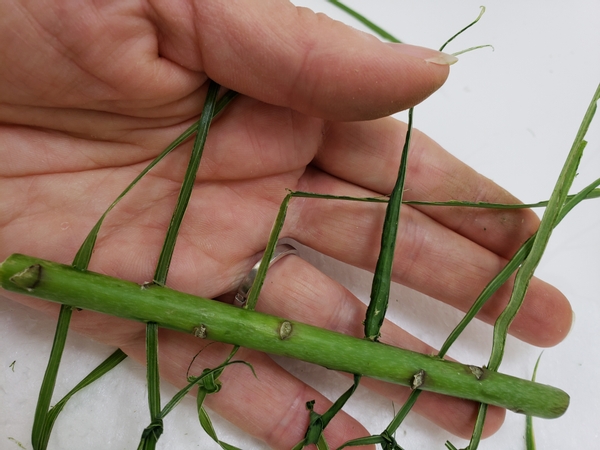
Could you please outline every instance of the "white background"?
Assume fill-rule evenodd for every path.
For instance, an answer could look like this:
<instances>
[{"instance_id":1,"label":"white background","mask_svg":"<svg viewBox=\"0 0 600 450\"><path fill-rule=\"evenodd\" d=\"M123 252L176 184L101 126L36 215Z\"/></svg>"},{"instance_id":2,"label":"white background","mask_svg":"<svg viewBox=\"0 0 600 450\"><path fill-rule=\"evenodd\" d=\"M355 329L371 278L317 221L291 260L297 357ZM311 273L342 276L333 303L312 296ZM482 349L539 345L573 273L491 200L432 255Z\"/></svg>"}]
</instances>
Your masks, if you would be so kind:
<instances>
[{"instance_id":1,"label":"white background","mask_svg":"<svg viewBox=\"0 0 600 450\"><path fill-rule=\"evenodd\" d=\"M528 203L548 198L587 105L600 79L600 4L597 0L513 2L490 0L482 21L446 49L451 52L480 44L493 44L495 51L485 49L462 56L452 70L447 84L415 111L416 127L428 133L451 152ZM534 420L539 449L578 448L599 448L600 366L598 324L600 320L600 200L580 204L556 231L536 275L560 288L571 299L577 320L564 343L543 353L537 380L563 388L571 394L571 405L565 416L555 420ZM136 449L141 431L148 423L144 369L129 360L70 401L58 421L50 443L50 449ZM54 332L54 323L46 317L0 297L0 449L31 448L30 433L36 399ZM410 43L436 48L478 14L480 1L376 1L347 3L393 34ZM439 346L459 318L459 314L401 286L393 287L390 317L432 345ZM219 448L205 436L197 422L194 400L190 398L167 418L159 449ZM56 391L61 396L113 350L72 333L68 343ZM398 441L405 449L440 448L449 437L457 447L466 443L412 414L398 431ZM346 408L373 433L381 432L393 415L392 403L361 388ZM489 352L491 327L474 323L451 351L451 356L472 364L485 364ZM303 248L300 255L345 284L364 300L369 293L370 275L344 266ZM600 177L600 116L588 132L588 145L573 191ZM501 371L528 379L540 350L511 339ZM524 416L509 413L504 427L479 447L487 450L524 448ZM281 360L282 364L332 398L340 394L339 376L311 365ZM221 439L246 449L266 448L212 414ZM296 1L362 29L358 23L322 0ZM170 398L175 390L165 385L162 398Z\"/></svg>"}]
</instances>

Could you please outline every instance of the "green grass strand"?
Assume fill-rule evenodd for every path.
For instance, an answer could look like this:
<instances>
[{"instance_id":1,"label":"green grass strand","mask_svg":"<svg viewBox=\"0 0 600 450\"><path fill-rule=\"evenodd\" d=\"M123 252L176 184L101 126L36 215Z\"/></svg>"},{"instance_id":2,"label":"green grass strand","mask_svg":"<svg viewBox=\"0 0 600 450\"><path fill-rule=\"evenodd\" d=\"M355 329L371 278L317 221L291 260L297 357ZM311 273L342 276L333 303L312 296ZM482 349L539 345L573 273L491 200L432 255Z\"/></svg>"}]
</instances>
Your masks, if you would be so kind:
<instances>
[{"instance_id":1,"label":"green grass strand","mask_svg":"<svg viewBox=\"0 0 600 450\"><path fill-rule=\"evenodd\" d=\"M364 25L369 29L381 37L391 42L398 43L402 43L401 41L365 17L356 11L339 1L335 0L326 0L329 2L356 19Z\"/></svg>"},{"instance_id":2,"label":"green grass strand","mask_svg":"<svg viewBox=\"0 0 600 450\"><path fill-rule=\"evenodd\" d=\"M375 270L369 302L364 323L364 333L366 338L374 341L378 340L387 309L391 282L392 269L395 253L396 241L399 224L400 212L403 196L412 130L413 118L413 107L409 111L409 120L399 168L398 176L389 200L385 216L380 247L380 251Z\"/></svg>"},{"instance_id":3,"label":"green grass strand","mask_svg":"<svg viewBox=\"0 0 600 450\"><path fill-rule=\"evenodd\" d=\"M600 85L598 85L584 116L555 186L547 207L542 217L540 225L531 245L531 249L517 272L509 302L496 321L493 332L492 350L487 367L493 371L497 371L502 361L509 327L521 306L527 291L531 279L542 257L553 230L560 219L566 203L568 192L577 173L577 169L586 145L585 136L597 109L597 103L600 98ZM479 445L488 405L481 404L473 434L467 450L476 450Z\"/></svg>"}]
</instances>

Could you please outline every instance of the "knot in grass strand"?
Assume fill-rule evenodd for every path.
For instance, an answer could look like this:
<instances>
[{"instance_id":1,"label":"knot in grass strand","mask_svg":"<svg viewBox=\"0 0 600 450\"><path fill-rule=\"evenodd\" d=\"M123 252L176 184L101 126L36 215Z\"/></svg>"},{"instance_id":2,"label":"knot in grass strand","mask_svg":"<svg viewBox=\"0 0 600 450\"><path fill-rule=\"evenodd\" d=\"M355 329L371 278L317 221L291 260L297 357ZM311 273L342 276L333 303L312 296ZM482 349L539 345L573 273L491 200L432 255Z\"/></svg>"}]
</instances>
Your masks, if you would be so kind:
<instances>
[{"instance_id":1,"label":"knot in grass strand","mask_svg":"<svg viewBox=\"0 0 600 450\"><path fill-rule=\"evenodd\" d=\"M305 434L304 445L318 444L317 443L324 429L324 425L322 415L315 412L313 408L316 401L312 400L306 403L306 407L309 411L309 425Z\"/></svg>"},{"instance_id":2,"label":"knot in grass strand","mask_svg":"<svg viewBox=\"0 0 600 450\"><path fill-rule=\"evenodd\" d=\"M157 441L164 431L162 418L156 418L142 431L142 441L145 441L149 438L153 438Z\"/></svg>"},{"instance_id":3,"label":"knot in grass strand","mask_svg":"<svg viewBox=\"0 0 600 450\"><path fill-rule=\"evenodd\" d=\"M199 388L203 390L208 394L213 394L219 392L222 386L222 384L217 378L220 373L216 376L215 375L215 371L207 368L203 370L203 375L207 375L202 377L199 383Z\"/></svg>"}]
</instances>

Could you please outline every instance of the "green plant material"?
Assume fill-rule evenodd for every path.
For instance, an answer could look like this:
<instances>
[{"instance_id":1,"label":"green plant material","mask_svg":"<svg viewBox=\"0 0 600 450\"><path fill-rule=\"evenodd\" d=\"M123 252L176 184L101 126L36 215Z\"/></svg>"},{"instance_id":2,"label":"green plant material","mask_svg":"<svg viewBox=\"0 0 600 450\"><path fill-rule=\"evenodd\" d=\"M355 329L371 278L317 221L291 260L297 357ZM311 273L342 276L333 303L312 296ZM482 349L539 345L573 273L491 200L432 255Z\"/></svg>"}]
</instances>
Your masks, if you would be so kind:
<instances>
[{"instance_id":1,"label":"green plant material","mask_svg":"<svg viewBox=\"0 0 600 450\"><path fill-rule=\"evenodd\" d=\"M399 222L400 210L402 202L408 157L411 138L414 108L410 108L408 125L400 163L398 176L389 200L385 216L381 240L380 251L375 270L370 298L364 323L365 338L374 341L378 340L387 309L391 282L391 277Z\"/></svg>"},{"instance_id":2,"label":"green plant material","mask_svg":"<svg viewBox=\"0 0 600 450\"><path fill-rule=\"evenodd\" d=\"M280 206L279 211L271 231L269 239L261 260L255 279L249 293L244 309L250 310L254 310L261 290L275 249L286 217L288 206L293 195L290 191L283 200Z\"/></svg>"},{"instance_id":3,"label":"green plant material","mask_svg":"<svg viewBox=\"0 0 600 450\"><path fill-rule=\"evenodd\" d=\"M506 339L509 327L520 308L535 270L541 259L553 229L561 218L561 211L565 208L568 192L576 175L578 166L586 144L584 138L597 108L597 103L600 98L600 84L596 90L588 107L557 181L547 207L544 213L538 230L533 238L531 249L516 274L512 293L508 304L495 322L492 349L487 368L493 371L498 370L503 357ZM487 404L481 404L473 435L467 448L469 450L477 450L480 441L487 409Z\"/></svg>"},{"instance_id":4,"label":"green plant material","mask_svg":"<svg viewBox=\"0 0 600 450\"><path fill-rule=\"evenodd\" d=\"M396 414L394 418L386 428L383 433L387 436L393 436L396 431L400 425L406 417L416 402L419 396L422 391L421 389L413 389L411 393L405 402L400 410Z\"/></svg>"},{"instance_id":5,"label":"green plant material","mask_svg":"<svg viewBox=\"0 0 600 450\"><path fill-rule=\"evenodd\" d=\"M463 28L450 38L441 46L439 50L440 52L444 51L445 47L450 43L456 38L470 28L479 22L479 21L487 9L483 6L481 6L480 9L480 13L475 20ZM465 51L461 52L459 53L465 53L463 52ZM475 48L477 47L472 47Z\"/></svg>"},{"instance_id":6,"label":"green plant material","mask_svg":"<svg viewBox=\"0 0 600 450\"><path fill-rule=\"evenodd\" d=\"M215 431L210 418L207 413L203 407L199 407L198 412L201 425L204 430L219 446L225 450L240 450L239 448L222 441L218 439L218 437Z\"/></svg>"},{"instance_id":7,"label":"green plant material","mask_svg":"<svg viewBox=\"0 0 600 450\"><path fill-rule=\"evenodd\" d=\"M8 437L8 440L13 442L21 449L26 450L26 447L19 441L12 437Z\"/></svg>"},{"instance_id":8,"label":"green plant material","mask_svg":"<svg viewBox=\"0 0 600 450\"><path fill-rule=\"evenodd\" d=\"M207 395L219 392L221 388L221 383L218 379L223 369L220 367L215 370L205 369L201 377L198 377L197 407L199 422L206 433L218 444L225 450L235 449L237 448L220 440L217 435L211 420L208 414L204 408L203 403ZM235 353L233 351L228 359ZM237 346L234 351L238 348Z\"/></svg>"},{"instance_id":9,"label":"green plant material","mask_svg":"<svg viewBox=\"0 0 600 450\"><path fill-rule=\"evenodd\" d=\"M408 205L450 207L462 207L492 209L504 209L508 210L515 209L528 209L548 206L548 200L531 203L508 204L502 203L480 202L474 202L459 200L437 201L427 201L403 200L403 204ZM292 197L309 198L317 198L335 200L381 203L388 203L389 197L382 196L378 197L356 197L335 195L301 191L294 191L290 190ZM586 191L585 196L580 200L586 200L600 198L600 189L595 188L600 184L600 178L595 183L593 188ZM574 199L578 194L567 195L567 203Z\"/></svg>"},{"instance_id":10,"label":"green plant material","mask_svg":"<svg viewBox=\"0 0 600 450\"><path fill-rule=\"evenodd\" d=\"M459 51L452 53L451 55L456 57L469 52L480 49L486 48L490 48L494 50L493 46L489 44L483 44L485 45L480 45L472 47Z\"/></svg>"},{"instance_id":11,"label":"green plant material","mask_svg":"<svg viewBox=\"0 0 600 450\"><path fill-rule=\"evenodd\" d=\"M378 435L368 436L351 440L346 442L335 450L340 450L344 448L349 447L380 444L383 450L403 450L403 448L398 444L393 436L387 433L387 430Z\"/></svg>"},{"instance_id":12,"label":"green plant material","mask_svg":"<svg viewBox=\"0 0 600 450\"><path fill-rule=\"evenodd\" d=\"M316 413L313 409L315 401L314 400L307 402L306 406L309 411L309 424L304 439L294 446L292 450L300 450L306 446L311 444L315 444L319 450L329 448L323 435L324 430L331 420L343 407L356 390L360 382L361 376L355 374L352 386L337 399L325 413L321 414Z\"/></svg>"},{"instance_id":13,"label":"green plant material","mask_svg":"<svg viewBox=\"0 0 600 450\"><path fill-rule=\"evenodd\" d=\"M522 303L530 281L547 245L554 227L559 220L567 198L568 192L576 175L579 162L586 144L584 137L596 111L596 104L600 97L600 85L599 85L587 110L581 125L550 199L533 242L531 250L517 273L513 289L509 303L497 320L494 330L494 341L488 367L492 370L497 370L501 362L504 351L505 342L507 331Z\"/></svg>"},{"instance_id":14,"label":"green plant material","mask_svg":"<svg viewBox=\"0 0 600 450\"><path fill-rule=\"evenodd\" d=\"M391 42L398 43L402 43L401 41L393 36L389 33L378 26L351 8L339 1L335 0L326 0L350 15L359 21L381 37Z\"/></svg>"},{"instance_id":15,"label":"green plant material","mask_svg":"<svg viewBox=\"0 0 600 450\"><path fill-rule=\"evenodd\" d=\"M536 450L536 446L534 433L533 428L533 417L528 415L526 418L526 431L525 435L526 447L527 450ZM531 380L534 382L536 381L537 372L538 368L543 352L542 352L537 359L534 368Z\"/></svg>"},{"instance_id":16,"label":"green plant material","mask_svg":"<svg viewBox=\"0 0 600 450\"><path fill-rule=\"evenodd\" d=\"M124 318L146 322L156 322L159 326L189 333L202 325L205 331L204 338L311 362L331 369L366 376L410 387L416 374L423 370L426 375L418 388L444 394L492 404L531 415L548 418L557 417L564 413L569 403L569 396L559 389L472 366L465 365L367 340L356 338L294 321L243 309L158 286L145 289L134 283L91 272L81 272L69 266L22 255L12 255L0 265L0 283L3 288L11 291L65 304L69 306L92 310ZM32 292L11 282L13 276L35 265L40 265L40 279ZM288 322L293 330L286 339L281 339L279 328L283 322Z\"/></svg>"},{"instance_id":17,"label":"green plant material","mask_svg":"<svg viewBox=\"0 0 600 450\"><path fill-rule=\"evenodd\" d=\"M379 256L377 262L373 280L371 294L364 323L364 330L365 338L372 341L378 341L382 324L388 307L392 268L394 259L397 233L399 224L400 211L402 204L412 129L414 108L410 108L408 125L398 172L398 176L387 205L382 233ZM313 411L311 402L306 404L310 412L310 423L304 439L294 448L301 448L305 445L312 444L322 441L320 447L327 447L323 435L323 431L333 416L338 413L357 388L361 377L354 374L354 385L332 405L325 415L321 416Z\"/></svg>"},{"instance_id":18,"label":"green plant material","mask_svg":"<svg viewBox=\"0 0 600 450\"><path fill-rule=\"evenodd\" d=\"M432 206L465 207L496 209L528 209L542 207L546 207L550 200L540 201L535 203L519 204L508 204L484 202L472 202L456 200L449 200L451 201L438 202L416 201L405 201L404 203L409 205ZM600 184L600 179L598 179L592 189L587 190L584 197L578 201L591 199L600 198L600 189L594 188ZM567 203L574 199L578 194L567 195Z\"/></svg>"},{"instance_id":19,"label":"green plant material","mask_svg":"<svg viewBox=\"0 0 600 450\"><path fill-rule=\"evenodd\" d=\"M191 157L182 184L175 208L159 258L153 281L157 284L164 285L166 281L170 264L174 250L177 237L186 210L188 205L195 182L197 173L208 133L215 109L216 99L220 86L211 80L209 86L201 116L197 126L197 134L193 145Z\"/></svg>"},{"instance_id":20,"label":"green plant material","mask_svg":"<svg viewBox=\"0 0 600 450\"><path fill-rule=\"evenodd\" d=\"M153 450L156 446L157 441L163 432L163 422L160 416L160 379L158 361L158 325L154 322L149 322L146 326L146 353L148 396L148 402L151 419L151 423L142 433L141 439L137 450Z\"/></svg>"}]
</instances>

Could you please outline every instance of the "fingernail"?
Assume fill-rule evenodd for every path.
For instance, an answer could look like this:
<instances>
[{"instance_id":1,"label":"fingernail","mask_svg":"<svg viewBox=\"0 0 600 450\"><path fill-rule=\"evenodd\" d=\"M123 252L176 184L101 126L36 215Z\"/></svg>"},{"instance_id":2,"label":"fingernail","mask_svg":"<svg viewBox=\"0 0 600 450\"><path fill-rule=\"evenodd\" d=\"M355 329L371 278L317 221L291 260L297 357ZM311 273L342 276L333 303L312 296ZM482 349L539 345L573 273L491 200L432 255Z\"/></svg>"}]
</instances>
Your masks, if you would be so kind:
<instances>
[{"instance_id":1,"label":"fingernail","mask_svg":"<svg viewBox=\"0 0 600 450\"><path fill-rule=\"evenodd\" d=\"M401 53L422 59L426 62L441 65L451 65L457 62L458 58L452 55L448 54L424 47L416 46L405 44L391 44L396 51Z\"/></svg>"},{"instance_id":2,"label":"fingernail","mask_svg":"<svg viewBox=\"0 0 600 450\"><path fill-rule=\"evenodd\" d=\"M455 56L441 52L438 52L438 55L433 56L424 60L427 62L440 65L452 65L458 61L458 58Z\"/></svg>"},{"instance_id":3,"label":"fingernail","mask_svg":"<svg viewBox=\"0 0 600 450\"><path fill-rule=\"evenodd\" d=\"M567 334L567 336L570 335L574 328L575 327L576 317L574 310L572 310L572 319L571 326Z\"/></svg>"}]
</instances>

